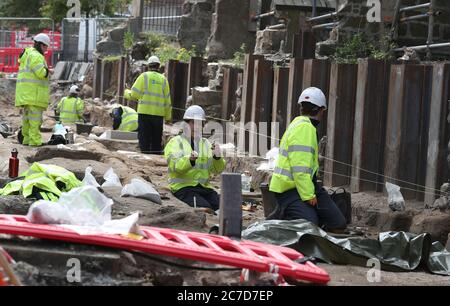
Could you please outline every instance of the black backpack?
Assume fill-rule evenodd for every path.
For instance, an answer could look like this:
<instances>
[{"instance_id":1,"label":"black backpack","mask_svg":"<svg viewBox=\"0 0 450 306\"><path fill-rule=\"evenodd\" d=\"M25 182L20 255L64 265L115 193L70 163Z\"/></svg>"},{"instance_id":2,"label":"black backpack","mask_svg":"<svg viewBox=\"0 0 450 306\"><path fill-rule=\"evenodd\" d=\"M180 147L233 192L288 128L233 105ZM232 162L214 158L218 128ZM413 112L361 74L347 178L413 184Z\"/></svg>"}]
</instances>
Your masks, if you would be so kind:
<instances>
[{"instance_id":1,"label":"black backpack","mask_svg":"<svg viewBox=\"0 0 450 306\"><path fill-rule=\"evenodd\" d=\"M352 213L351 198L351 194L347 192L344 188L339 188L335 190L329 188L328 192L331 198L335 203L344 216L347 222L347 224L350 224L352 220Z\"/></svg>"}]
</instances>

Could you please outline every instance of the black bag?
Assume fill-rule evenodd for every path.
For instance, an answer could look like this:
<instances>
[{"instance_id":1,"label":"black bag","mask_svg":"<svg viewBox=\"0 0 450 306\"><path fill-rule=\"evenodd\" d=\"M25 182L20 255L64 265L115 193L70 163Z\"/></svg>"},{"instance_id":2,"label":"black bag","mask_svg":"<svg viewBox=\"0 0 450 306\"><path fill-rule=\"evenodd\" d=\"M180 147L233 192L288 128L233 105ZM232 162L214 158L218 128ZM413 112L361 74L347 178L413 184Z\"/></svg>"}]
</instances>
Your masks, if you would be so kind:
<instances>
[{"instance_id":1,"label":"black bag","mask_svg":"<svg viewBox=\"0 0 450 306\"><path fill-rule=\"evenodd\" d=\"M339 188L335 190L330 189L328 191L331 198L335 203L344 216L347 222L347 224L350 224L352 220L352 213L351 198L351 194L347 192L344 188Z\"/></svg>"},{"instance_id":2,"label":"black bag","mask_svg":"<svg viewBox=\"0 0 450 306\"><path fill-rule=\"evenodd\" d=\"M60 135L54 135L56 134L52 135L50 141L49 139L48 145L57 145L61 144L65 145L68 144L68 143L64 136Z\"/></svg>"}]
</instances>

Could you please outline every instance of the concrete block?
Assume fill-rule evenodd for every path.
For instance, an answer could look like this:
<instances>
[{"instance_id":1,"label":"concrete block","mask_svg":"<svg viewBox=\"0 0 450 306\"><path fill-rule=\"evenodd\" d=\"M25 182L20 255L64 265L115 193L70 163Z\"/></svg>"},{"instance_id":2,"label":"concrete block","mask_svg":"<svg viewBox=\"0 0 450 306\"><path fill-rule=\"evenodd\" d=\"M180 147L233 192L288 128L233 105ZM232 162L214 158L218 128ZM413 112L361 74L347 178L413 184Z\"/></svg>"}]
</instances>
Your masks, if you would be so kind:
<instances>
[{"instance_id":1,"label":"concrete block","mask_svg":"<svg viewBox=\"0 0 450 306\"><path fill-rule=\"evenodd\" d=\"M207 87L194 87L193 90L193 102L195 105L206 106L221 105L222 103L222 91L219 91L211 90Z\"/></svg>"},{"instance_id":2,"label":"concrete block","mask_svg":"<svg viewBox=\"0 0 450 306\"><path fill-rule=\"evenodd\" d=\"M138 138L138 133L136 132L126 132L110 130L108 131L106 131L106 137L107 139L118 140L137 140Z\"/></svg>"},{"instance_id":3,"label":"concrete block","mask_svg":"<svg viewBox=\"0 0 450 306\"><path fill-rule=\"evenodd\" d=\"M51 78L53 80L61 80L63 76L67 66L67 62L58 62L54 69L54 73Z\"/></svg>"}]
</instances>

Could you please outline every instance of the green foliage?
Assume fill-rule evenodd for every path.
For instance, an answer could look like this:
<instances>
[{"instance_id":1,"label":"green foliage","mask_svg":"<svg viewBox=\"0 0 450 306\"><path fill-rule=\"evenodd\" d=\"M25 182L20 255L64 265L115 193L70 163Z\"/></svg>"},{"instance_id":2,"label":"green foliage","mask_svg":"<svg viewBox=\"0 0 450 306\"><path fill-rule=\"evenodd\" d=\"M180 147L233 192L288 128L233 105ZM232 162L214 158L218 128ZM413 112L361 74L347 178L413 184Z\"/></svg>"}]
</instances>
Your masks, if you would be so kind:
<instances>
[{"instance_id":1,"label":"green foliage","mask_svg":"<svg viewBox=\"0 0 450 306\"><path fill-rule=\"evenodd\" d=\"M161 62L162 63L166 63L170 60L177 60L183 62L189 62L190 58L196 56L197 56L196 49L195 51L195 46L190 50L183 48L180 49L169 43L163 43L160 47L156 48L154 52L152 54L158 56Z\"/></svg>"},{"instance_id":2,"label":"green foliage","mask_svg":"<svg viewBox=\"0 0 450 306\"><path fill-rule=\"evenodd\" d=\"M154 52L152 54L157 55L160 60L162 64L166 63L170 60L174 60L177 59L178 55L178 48L170 44L166 43L165 43L160 46L161 47L156 48Z\"/></svg>"},{"instance_id":3,"label":"green foliage","mask_svg":"<svg viewBox=\"0 0 450 306\"><path fill-rule=\"evenodd\" d=\"M28 0L5 0L1 1L0 8L0 16L9 17L40 17L39 8L41 7L42 1L36 0L32 1Z\"/></svg>"},{"instance_id":4,"label":"green foliage","mask_svg":"<svg viewBox=\"0 0 450 306\"><path fill-rule=\"evenodd\" d=\"M146 44L148 47L151 53L155 53L156 49L161 48L163 44L167 44L169 41L168 37L164 35L152 32L148 32L143 34L145 38Z\"/></svg>"},{"instance_id":5,"label":"green foliage","mask_svg":"<svg viewBox=\"0 0 450 306\"><path fill-rule=\"evenodd\" d=\"M242 44L239 50L234 53L234 57L232 61L234 67L237 68L241 68L244 63L245 55L247 53L246 50L246 45L244 44Z\"/></svg>"},{"instance_id":6,"label":"green foliage","mask_svg":"<svg viewBox=\"0 0 450 306\"><path fill-rule=\"evenodd\" d=\"M104 63L105 62L112 62L119 61L121 58L121 56L107 56L102 59Z\"/></svg>"},{"instance_id":7,"label":"green foliage","mask_svg":"<svg viewBox=\"0 0 450 306\"><path fill-rule=\"evenodd\" d=\"M184 48L181 48L178 52L177 58L176 59L183 62L189 62L190 58L193 57L197 56L196 47L194 44L192 47L192 49L188 50Z\"/></svg>"},{"instance_id":8,"label":"green foliage","mask_svg":"<svg viewBox=\"0 0 450 306\"><path fill-rule=\"evenodd\" d=\"M88 18L92 16L101 14L109 16L115 15L114 14L119 5L130 2L127 0L107 0L109 1L101 0L80 0L81 6L81 14ZM43 17L53 18L56 22L60 22L67 17L67 12L71 8L67 6L67 0L41 0L42 4L39 10Z\"/></svg>"},{"instance_id":9,"label":"green foliage","mask_svg":"<svg viewBox=\"0 0 450 306\"><path fill-rule=\"evenodd\" d=\"M128 31L127 31L124 36L124 47L126 50L130 50L133 46L135 40L134 38L134 34L132 32Z\"/></svg>"},{"instance_id":10,"label":"green foliage","mask_svg":"<svg viewBox=\"0 0 450 306\"><path fill-rule=\"evenodd\" d=\"M338 63L345 63L356 64L359 58L371 58L380 60L389 59L393 45L387 38L382 39L377 46L373 43L367 40L367 39L363 34L359 33L359 34L354 35L349 39L342 42L337 48L335 53L334 58Z\"/></svg>"}]
</instances>

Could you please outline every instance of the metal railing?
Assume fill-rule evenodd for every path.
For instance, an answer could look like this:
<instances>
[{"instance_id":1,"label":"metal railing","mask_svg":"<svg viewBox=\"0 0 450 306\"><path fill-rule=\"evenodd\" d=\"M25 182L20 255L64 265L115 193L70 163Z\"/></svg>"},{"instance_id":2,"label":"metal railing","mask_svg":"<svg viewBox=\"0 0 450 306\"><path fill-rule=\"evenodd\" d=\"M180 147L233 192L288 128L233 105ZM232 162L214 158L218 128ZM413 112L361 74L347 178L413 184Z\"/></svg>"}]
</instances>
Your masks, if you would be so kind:
<instances>
[{"instance_id":1,"label":"metal railing","mask_svg":"<svg viewBox=\"0 0 450 306\"><path fill-rule=\"evenodd\" d=\"M337 20L338 18L338 13L336 12L329 13L318 16L314 16L316 15L315 10L313 10L313 17L307 18L307 22L311 23L311 24L316 22L321 21L332 19ZM320 23L312 26L310 27L314 30L319 29L331 29L339 25L339 21L332 21L334 22L330 22Z\"/></svg>"},{"instance_id":2,"label":"metal railing","mask_svg":"<svg viewBox=\"0 0 450 306\"><path fill-rule=\"evenodd\" d=\"M145 4L143 18L143 30L148 31L160 33L170 35L176 35L181 24L181 20L183 13L183 0L151 0Z\"/></svg>"},{"instance_id":3,"label":"metal railing","mask_svg":"<svg viewBox=\"0 0 450 306\"><path fill-rule=\"evenodd\" d=\"M87 62L93 60L93 52L96 48L96 44L102 39L106 32L120 25L126 24L129 19L121 17L98 17L96 18L65 18L62 22L62 36L63 56L63 60L68 61L83 61Z\"/></svg>"},{"instance_id":4,"label":"metal railing","mask_svg":"<svg viewBox=\"0 0 450 306\"><path fill-rule=\"evenodd\" d=\"M426 45L410 46L409 48L419 51L426 50L426 57L429 61L432 56L431 50L441 48L450 47L450 42L444 43L434 43L434 24L435 16L441 15L441 12L436 10L436 0L432 0L429 2L423 4L411 6L401 7L401 0L397 0L397 3L395 9L394 22L393 20L392 31L394 36L394 40L398 40L398 27L400 23L405 23L414 20L418 20L428 18L428 35ZM420 9L425 9L429 10L425 13L400 18L400 14L412 11L422 10ZM393 51L399 52L403 50L403 48L398 48Z\"/></svg>"}]
</instances>

